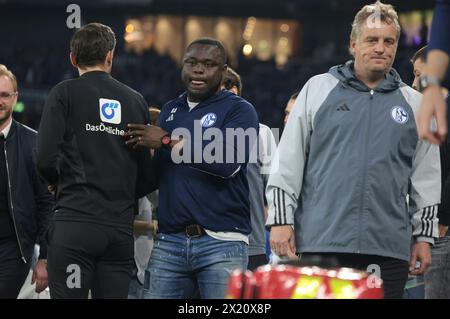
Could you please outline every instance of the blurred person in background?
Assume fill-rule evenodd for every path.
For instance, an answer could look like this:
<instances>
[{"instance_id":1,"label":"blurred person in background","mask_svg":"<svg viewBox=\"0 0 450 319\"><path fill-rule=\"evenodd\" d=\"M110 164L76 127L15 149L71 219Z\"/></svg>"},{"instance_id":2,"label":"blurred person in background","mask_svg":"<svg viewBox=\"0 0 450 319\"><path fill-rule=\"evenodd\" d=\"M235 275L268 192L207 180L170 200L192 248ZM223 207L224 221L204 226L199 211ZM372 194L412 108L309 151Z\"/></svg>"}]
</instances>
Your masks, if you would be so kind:
<instances>
[{"instance_id":1,"label":"blurred person in background","mask_svg":"<svg viewBox=\"0 0 450 319\"><path fill-rule=\"evenodd\" d=\"M248 257L249 255L248 269L253 270L262 265L267 264L266 249L266 234L265 223L267 216L267 201L265 197L265 188L267 184L272 157L276 149L276 143L272 131L266 125L259 123L259 129L258 142L254 147L252 152L254 160L249 162L247 166L247 176L250 194L250 205L251 223L252 231L249 236ZM242 93L242 82L240 76L232 69L228 67L224 75L222 82L222 87L240 96Z\"/></svg>"},{"instance_id":2,"label":"blurred person in background","mask_svg":"<svg viewBox=\"0 0 450 319\"><path fill-rule=\"evenodd\" d=\"M153 246L153 240L157 232L157 219L156 215L157 203L157 189L156 191L139 199L138 204L138 213L135 217L133 227L135 252L134 257L135 266L133 272L128 295L128 299L144 299L144 287L148 287L148 273L147 275L148 264ZM155 107L149 107L150 119L150 125L158 125L160 110ZM154 150L150 148L150 151L153 156Z\"/></svg>"}]
</instances>

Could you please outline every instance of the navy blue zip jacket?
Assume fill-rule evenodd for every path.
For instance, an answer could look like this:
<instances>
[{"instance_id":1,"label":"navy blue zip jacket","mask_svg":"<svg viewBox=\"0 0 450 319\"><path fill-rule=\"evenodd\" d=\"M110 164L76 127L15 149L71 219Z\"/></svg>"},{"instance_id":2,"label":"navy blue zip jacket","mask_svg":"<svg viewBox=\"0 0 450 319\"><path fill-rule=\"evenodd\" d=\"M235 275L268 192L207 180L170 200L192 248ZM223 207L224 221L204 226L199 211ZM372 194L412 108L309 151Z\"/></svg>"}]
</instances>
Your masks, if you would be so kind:
<instances>
[{"instance_id":1,"label":"navy blue zip jacket","mask_svg":"<svg viewBox=\"0 0 450 319\"><path fill-rule=\"evenodd\" d=\"M51 221L53 213L54 203L52 196L47 190L47 186L38 176L35 164L36 163L35 152L37 136L37 132L13 120L6 141L6 152L8 177L10 185L9 202L9 210L14 222L20 250L22 257L28 261L30 260L33 254L35 242L40 245L40 259L45 259L47 255L47 231Z\"/></svg>"},{"instance_id":2,"label":"navy blue zip jacket","mask_svg":"<svg viewBox=\"0 0 450 319\"><path fill-rule=\"evenodd\" d=\"M249 192L246 174L246 168L251 148L257 137L258 129L258 119L254 107L247 101L226 90L223 90L201 102L191 112L187 103L187 94L185 93L164 105L160 115L160 126L166 131L175 135L182 135L185 143L183 147L183 161L174 162L170 151L163 149L158 152L160 180L158 216L160 231L164 233L182 232L188 224L198 224L211 231L229 231L247 234L251 233L249 203ZM223 141L218 143L217 152L211 151L211 141L206 139L197 143L193 141L206 132L208 134L222 133ZM236 129L250 133L243 143L238 143L238 138L226 136L227 128L229 133ZM210 162L201 154L216 154L219 158L216 162ZM220 149L224 160L220 161ZM227 154L232 156L226 161Z\"/></svg>"}]
</instances>

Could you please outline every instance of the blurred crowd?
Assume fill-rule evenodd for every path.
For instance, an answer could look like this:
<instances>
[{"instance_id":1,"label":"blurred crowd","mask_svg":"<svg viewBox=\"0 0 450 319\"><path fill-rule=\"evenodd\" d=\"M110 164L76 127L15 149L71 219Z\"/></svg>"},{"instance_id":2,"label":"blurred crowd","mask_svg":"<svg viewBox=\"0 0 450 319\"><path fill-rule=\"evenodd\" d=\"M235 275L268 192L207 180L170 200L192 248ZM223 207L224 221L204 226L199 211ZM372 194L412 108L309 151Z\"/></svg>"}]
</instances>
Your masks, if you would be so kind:
<instances>
[{"instance_id":1,"label":"blurred crowd","mask_svg":"<svg viewBox=\"0 0 450 319\"><path fill-rule=\"evenodd\" d=\"M274 60L260 61L255 58L248 58L240 55L237 64L231 66L241 74L244 85L242 96L256 107L260 121L270 127L282 127L283 110L292 93L300 89L310 77L327 71L331 67L349 59L345 42L339 45L328 43L319 46L310 52L308 56L292 56L284 66L278 67ZM54 44L54 46L32 47L4 47L0 52L0 60L17 74L20 95L18 99L26 105L22 113L15 113L16 119L33 128L37 129L46 95L51 88L62 80L77 77L76 71L69 63L69 50L63 46ZM179 74L181 69L178 63L168 56L163 56L151 49L140 55L117 48L115 54L115 62L112 73L113 76L142 94L150 105L160 107L183 92L183 88ZM405 83L412 83L412 70L410 59L413 53L417 48L400 47L394 66Z\"/></svg>"}]
</instances>

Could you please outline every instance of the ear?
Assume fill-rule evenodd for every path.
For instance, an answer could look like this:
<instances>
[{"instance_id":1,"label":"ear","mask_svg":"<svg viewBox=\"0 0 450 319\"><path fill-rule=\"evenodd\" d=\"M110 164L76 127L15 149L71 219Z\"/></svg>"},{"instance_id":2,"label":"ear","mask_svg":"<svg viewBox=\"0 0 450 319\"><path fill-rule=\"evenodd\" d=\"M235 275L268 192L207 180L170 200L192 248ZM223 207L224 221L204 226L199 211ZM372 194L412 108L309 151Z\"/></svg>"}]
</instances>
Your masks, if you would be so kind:
<instances>
[{"instance_id":1,"label":"ear","mask_svg":"<svg viewBox=\"0 0 450 319\"><path fill-rule=\"evenodd\" d=\"M78 68L78 66L74 55L72 51L70 53L70 61L73 67Z\"/></svg>"},{"instance_id":2,"label":"ear","mask_svg":"<svg viewBox=\"0 0 450 319\"><path fill-rule=\"evenodd\" d=\"M356 40L350 40L349 47L350 54L351 53L354 57L355 53Z\"/></svg>"},{"instance_id":3,"label":"ear","mask_svg":"<svg viewBox=\"0 0 450 319\"><path fill-rule=\"evenodd\" d=\"M13 106L17 104L19 94L18 90L16 93L17 93L14 98L14 101Z\"/></svg>"},{"instance_id":4,"label":"ear","mask_svg":"<svg viewBox=\"0 0 450 319\"><path fill-rule=\"evenodd\" d=\"M112 49L110 52L109 50L106 56L106 62L108 66L111 66L112 65L113 57L114 53Z\"/></svg>"}]
</instances>

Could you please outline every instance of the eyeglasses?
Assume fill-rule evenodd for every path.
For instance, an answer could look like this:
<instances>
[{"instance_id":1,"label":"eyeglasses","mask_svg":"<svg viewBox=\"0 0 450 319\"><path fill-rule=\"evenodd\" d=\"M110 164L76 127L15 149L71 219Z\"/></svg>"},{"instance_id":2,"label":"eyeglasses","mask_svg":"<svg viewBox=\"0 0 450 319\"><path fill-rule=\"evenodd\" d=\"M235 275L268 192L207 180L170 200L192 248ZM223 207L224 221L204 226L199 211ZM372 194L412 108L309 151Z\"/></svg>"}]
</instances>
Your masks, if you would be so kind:
<instances>
[{"instance_id":1,"label":"eyeglasses","mask_svg":"<svg viewBox=\"0 0 450 319\"><path fill-rule=\"evenodd\" d=\"M8 100L17 95L17 92L0 92L0 99L4 100Z\"/></svg>"}]
</instances>

